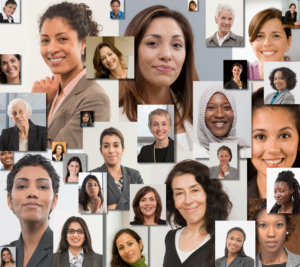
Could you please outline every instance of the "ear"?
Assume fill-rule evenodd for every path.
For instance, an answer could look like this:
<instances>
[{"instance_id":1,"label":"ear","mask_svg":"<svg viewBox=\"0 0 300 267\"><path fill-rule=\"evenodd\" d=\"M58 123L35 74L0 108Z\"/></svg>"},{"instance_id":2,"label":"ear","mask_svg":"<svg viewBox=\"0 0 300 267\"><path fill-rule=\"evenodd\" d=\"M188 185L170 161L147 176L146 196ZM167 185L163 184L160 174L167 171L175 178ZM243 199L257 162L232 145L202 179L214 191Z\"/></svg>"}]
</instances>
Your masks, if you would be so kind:
<instances>
[{"instance_id":1,"label":"ear","mask_svg":"<svg viewBox=\"0 0 300 267\"><path fill-rule=\"evenodd\" d=\"M122 149L122 153L123 155L125 151L125 147L123 147Z\"/></svg>"},{"instance_id":2,"label":"ear","mask_svg":"<svg viewBox=\"0 0 300 267\"><path fill-rule=\"evenodd\" d=\"M285 50L289 50L292 42L292 36L290 36L287 43L287 49Z\"/></svg>"},{"instance_id":3,"label":"ear","mask_svg":"<svg viewBox=\"0 0 300 267\"><path fill-rule=\"evenodd\" d=\"M216 25L218 22L218 21L216 17L215 15L214 19L215 18Z\"/></svg>"},{"instance_id":4,"label":"ear","mask_svg":"<svg viewBox=\"0 0 300 267\"><path fill-rule=\"evenodd\" d=\"M251 38L249 36L249 40L251 47L253 46L253 42L251 42Z\"/></svg>"},{"instance_id":5,"label":"ear","mask_svg":"<svg viewBox=\"0 0 300 267\"><path fill-rule=\"evenodd\" d=\"M293 192L294 194L294 190L293 186L290 190L292 196Z\"/></svg>"},{"instance_id":6,"label":"ear","mask_svg":"<svg viewBox=\"0 0 300 267\"><path fill-rule=\"evenodd\" d=\"M49 208L53 211L55 208L57 204L58 198L58 194L55 194L55 197L51 205L51 208Z\"/></svg>"},{"instance_id":7,"label":"ear","mask_svg":"<svg viewBox=\"0 0 300 267\"><path fill-rule=\"evenodd\" d=\"M83 51L86 47L86 38L84 38L81 42L81 51Z\"/></svg>"},{"instance_id":8,"label":"ear","mask_svg":"<svg viewBox=\"0 0 300 267\"><path fill-rule=\"evenodd\" d=\"M13 210L13 205L10 193L7 193L7 201L8 207L11 209L9 210Z\"/></svg>"},{"instance_id":9,"label":"ear","mask_svg":"<svg viewBox=\"0 0 300 267\"><path fill-rule=\"evenodd\" d=\"M99 150L102 156L102 150L100 146Z\"/></svg>"},{"instance_id":10,"label":"ear","mask_svg":"<svg viewBox=\"0 0 300 267\"><path fill-rule=\"evenodd\" d=\"M141 241L140 239L139 244L140 249L142 252L143 246L142 239Z\"/></svg>"}]
</instances>

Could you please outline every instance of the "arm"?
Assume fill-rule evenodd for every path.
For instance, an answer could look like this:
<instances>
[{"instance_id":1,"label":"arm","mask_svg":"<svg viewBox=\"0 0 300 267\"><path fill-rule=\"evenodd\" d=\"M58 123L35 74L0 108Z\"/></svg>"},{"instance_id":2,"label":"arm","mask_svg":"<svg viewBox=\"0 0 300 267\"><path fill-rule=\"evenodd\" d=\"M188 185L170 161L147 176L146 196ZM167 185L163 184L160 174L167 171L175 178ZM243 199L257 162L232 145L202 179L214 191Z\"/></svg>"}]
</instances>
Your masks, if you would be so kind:
<instances>
[{"instance_id":1,"label":"arm","mask_svg":"<svg viewBox=\"0 0 300 267\"><path fill-rule=\"evenodd\" d=\"M140 162L146 162L146 159L144 155L145 155L144 147L142 147L140 153L139 153L137 161Z\"/></svg>"},{"instance_id":2,"label":"arm","mask_svg":"<svg viewBox=\"0 0 300 267\"><path fill-rule=\"evenodd\" d=\"M285 15L285 18L283 24L295 25L293 24L295 23L290 21L291 19L291 15L290 11L287 11ZM296 15L294 20L295 22L296 20Z\"/></svg>"},{"instance_id":3,"label":"arm","mask_svg":"<svg viewBox=\"0 0 300 267\"><path fill-rule=\"evenodd\" d=\"M129 210L129 203L128 203L129 201L122 196L118 201L117 205L115 209L120 210Z\"/></svg>"},{"instance_id":4,"label":"arm","mask_svg":"<svg viewBox=\"0 0 300 267\"><path fill-rule=\"evenodd\" d=\"M144 184L144 182L139 172L138 173L138 177L136 181L136 184Z\"/></svg>"},{"instance_id":5,"label":"arm","mask_svg":"<svg viewBox=\"0 0 300 267\"><path fill-rule=\"evenodd\" d=\"M46 151L47 145L47 129L45 126L44 128L41 132L41 149L42 151Z\"/></svg>"},{"instance_id":6,"label":"arm","mask_svg":"<svg viewBox=\"0 0 300 267\"><path fill-rule=\"evenodd\" d=\"M3 151L8 150L4 148L6 147L5 144L4 131L3 129L0 137L0 151Z\"/></svg>"},{"instance_id":7,"label":"arm","mask_svg":"<svg viewBox=\"0 0 300 267\"><path fill-rule=\"evenodd\" d=\"M247 257L246 261L245 259L245 265L244 263L243 267L253 267L254 265L254 259L250 258L252 257Z\"/></svg>"}]
</instances>

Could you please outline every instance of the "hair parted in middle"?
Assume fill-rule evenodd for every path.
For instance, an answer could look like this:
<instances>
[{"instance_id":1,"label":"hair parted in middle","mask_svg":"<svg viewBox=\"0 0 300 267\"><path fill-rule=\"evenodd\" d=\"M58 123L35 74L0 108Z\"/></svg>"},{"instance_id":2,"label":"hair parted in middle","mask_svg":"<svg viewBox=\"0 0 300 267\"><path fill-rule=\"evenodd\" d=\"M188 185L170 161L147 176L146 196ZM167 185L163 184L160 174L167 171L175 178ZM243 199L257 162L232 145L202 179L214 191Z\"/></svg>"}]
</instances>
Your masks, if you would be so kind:
<instances>
[{"instance_id":1,"label":"hair parted in middle","mask_svg":"<svg viewBox=\"0 0 300 267\"><path fill-rule=\"evenodd\" d=\"M62 147L62 153L60 154L64 154L65 152L64 145L60 143L56 144L52 152L53 155L56 154L57 148L58 146Z\"/></svg>"},{"instance_id":2,"label":"hair parted in middle","mask_svg":"<svg viewBox=\"0 0 300 267\"><path fill-rule=\"evenodd\" d=\"M219 156L220 151L224 151L223 150L227 151L230 156L230 158L229 162L231 162L232 158L232 152L230 148L226 146L220 146L222 147L218 148L217 152L217 156Z\"/></svg>"},{"instance_id":3,"label":"hair parted in middle","mask_svg":"<svg viewBox=\"0 0 300 267\"><path fill-rule=\"evenodd\" d=\"M246 234L244 230L242 228L238 227L233 227L235 228L231 228L227 233L227 239L229 235L232 231L238 231L242 233L244 238L244 242L246 239ZM247 255L245 254L243 246L242 246L238 252L237 251L237 255L243 257L247 257ZM227 258L228 256L228 250L227 245L226 243L225 250L225 256L221 258Z\"/></svg>"},{"instance_id":4,"label":"hair parted in middle","mask_svg":"<svg viewBox=\"0 0 300 267\"><path fill-rule=\"evenodd\" d=\"M153 116L155 115L164 116L168 119L170 127L172 126L172 121L170 113L166 110L164 109L158 108L154 110L149 113L148 118L148 126L151 131L152 120L153 122Z\"/></svg>"},{"instance_id":5,"label":"hair parted in middle","mask_svg":"<svg viewBox=\"0 0 300 267\"><path fill-rule=\"evenodd\" d=\"M81 114L81 124L84 124L83 119L83 118L87 113L89 117L88 123L87 121L87 126L91 126L93 124L92 117L90 113L91 112L86 112L88 111L84 112Z\"/></svg>"},{"instance_id":6,"label":"hair parted in middle","mask_svg":"<svg viewBox=\"0 0 300 267\"><path fill-rule=\"evenodd\" d=\"M111 127L106 129L101 133L100 140L100 148L102 148L103 138L108 135L109 136L117 135L115 136L119 137L121 145L122 145L122 148L124 148L124 139L123 135L118 129Z\"/></svg>"},{"instance_id":7,"label":"hair parted in middle","mask_svg":"<svg viewBox=\"0 0 300 267\"><path fill-rule=\"evenodd\" d=\"M87 225L85 221L85 220L80 217L77 217L73 216L69 218L68 218L64 224L62 228L61 234L61 238L56 252L59 253L66 251L68 251L69 247L69 244L67 240L67 232L71 223L76 222L80 224L84 232L85 237L85 241L83 242L82 246L84 253L88 255L94 252L92 248L92 241L90 233Z\"/></svg>"},{"instance_id":8,"label":"hair parted in middle","mask_svg":"<svg viewBox=\"0 0 300 267\"><path fill-rule=\"evenodd\" d=\"M193 4L194 4L197 9L197 5L196 1L193 1L193 0L189 2L189 6L188 11L193 11L190 6Z\"/></svg>"},{"instance_id":9,"label":"hair parted in middle","mask_svg":"<svg viewBox=\"0 0 300 267\"><path fill-rule=\"evenodd\" d=\"M2 248L1 252L0 267L5 267L5 261L3 259L3 252L6 251L10 254L10 263L15 263L16 261L14 259L13 255L8 247L3 247L5 248Z\"/></svg>"},{"instance_id":10,"label":"hair parted in middle","mask_svg":"<svg viewBox=\"0 0 300 267\"><path fill-rule=\"evenodd\" d=\"M274 78L275 74L277 71L281 71L282 72L282 76L286 79L287 85L287 89L290 91L294 89L297 83L297 80L296 73L290 69L286 67L281 67L273 70L270 74L269 78L271 87L275 90L277 91L277 89L274 83Z\"/></svg>"},{"instance_id":11,"label":"hair parted in middle","mask_svg":"<svg viewBox=\"0 0 300 267\"><path fill-rule=\"evenodd\" d=\"M132 205L135 216L134 215L134 220L140 222L138 223L143 223L144 221L143 213L141 212L139 204L141 200L147 193L152 192L154 193L156 202L157 203L156 206L155 217L154 219L155 223L158 223L160 219L162 210L162 202L160 197L158 193L155 188L148 186L144 186L146 187L142 187L136 194L132 203Z\"/></svg>"},{"instance_id":12,"label":"hair parted in middle","mask_svg":"<svg viewBox=\"0 0 300 267\"><path fill-rule=\"evenodd\" d=\"M68 182L68 177L69 179L70 173L69 168L68 168L71 162L77 162L79 165L79 171L77 174L77 177L79 172L83 172L82 171L82 166L80 158L76 156L72 157L71 157L68 162L67 165L67 171L66 178L65 182Z\"/></svg>"},{"instance_id":13,"label":"hair parted in middle","mask_svg":"<svg viewBox=\"0 0 300 267\"><path fill-rule=\"evenodd\" d=\"M138 13L130 22L123 36L135 36L135 80L125 80L119 81L119 107L123 107L127 117L131 121L137 121L137 105L147 103L148 97L143 88L143 78L138 67L138 50L143 37L151 22L157 18L170 18L175 20L180 27L184 35L186 51L186 57L181 72L175 82L170 87L176 96L176 102L174 106L176 110L178 104L183 111L183 112L179 121L175 123L175 126L184 124L183 123L186 119L193 123L193 81L200 81L195 67L194 40L192 28L188 20L179 12L171 10L167 7L162 5L156 5L147 8Z\"/></svg>"}]
</instances>

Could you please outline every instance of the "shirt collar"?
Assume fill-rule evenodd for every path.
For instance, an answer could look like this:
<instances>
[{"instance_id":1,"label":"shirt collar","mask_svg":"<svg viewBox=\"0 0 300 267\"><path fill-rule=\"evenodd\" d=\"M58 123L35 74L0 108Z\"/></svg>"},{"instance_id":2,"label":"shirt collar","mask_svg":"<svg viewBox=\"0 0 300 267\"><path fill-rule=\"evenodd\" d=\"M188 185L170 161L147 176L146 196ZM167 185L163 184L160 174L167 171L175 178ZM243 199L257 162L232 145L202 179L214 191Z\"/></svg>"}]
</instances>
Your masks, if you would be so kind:
<instances>
[{"instance_id":1,"label":"shirt collar","mask_svg":"<svg viewBox=\"0 0 300 267\"><path fill-rule=\"evenodd\" d=\"M11 17L7 18L6 14L4 13L6 12L1 13L3 14L3 18L4 20L8 20L10 22L11 21Z\"/></svg>"},{"instance_id":2,"label":"shirt collar","mask_svg":"<svg viewBox=\"0 0 300 267\"><path fill-rule=\"evenodd\" d=\"M70 263L75 265L76 263L76 262L80 261L82 263L84 258L84 254L83 249L77 254L78 258L75 257L70 251L71 250L68 250L69 254L69 261Z\"/></svg>"},{"instance_id":3,"label":"shirt collar","mask_svg":"<svg viewBox=\"0 0 300 267\"><path fill-rule=\"evenodd\" d=\"M70 93L81 79L85 74L86 76L86 69L84 68L85 69L81 71L63 90L63 93L65 97L69 95L67 94L71 94Z\"/></svg>"},{"instance_id":4,"label":"shirt collar","mask_svg":"<svg viewBox=\"0 0 300 267\"><path fill-rule=\"evenodd\" d=\"M218 41L220 40L224 40L229 36L230 32L229 30L229 32L224 38L220 38L218 34L218 31L216 36Z\"/></svg>"},{"instance_id":5,"label":"shirt collar","mask_svg":"<svg viewBox=\"0 0 300 267\"><path fill-rule=\"evenodd\" d=\"M280 92L278 92L278 89L274 96L278 96L279 95L288 89L286 88Z\"/></svg>"}]
</instances>

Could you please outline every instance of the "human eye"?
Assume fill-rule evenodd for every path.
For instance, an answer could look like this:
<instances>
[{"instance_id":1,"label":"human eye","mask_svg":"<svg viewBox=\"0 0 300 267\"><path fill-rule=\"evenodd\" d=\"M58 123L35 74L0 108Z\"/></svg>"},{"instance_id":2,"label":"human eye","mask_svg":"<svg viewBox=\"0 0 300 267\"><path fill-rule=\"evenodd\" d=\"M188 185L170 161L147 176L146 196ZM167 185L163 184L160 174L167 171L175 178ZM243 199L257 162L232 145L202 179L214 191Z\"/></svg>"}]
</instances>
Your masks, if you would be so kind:
<instances>
[{"instance_id":1,"label":"human eye","mask_svg":"<svg viewBox=\"0 0 300 267\"><path fill-rule=\"evenodd\" d=\"M116 149L118 146L119 148L119 144L115 144Z\"/></svg>"},{"instance_id":2,"label":"human eye","mask_svg":"<svg viewBox=\"0 0 300 267\"><path fill-rule=\"evenodd\" d=\"M107 148L108 148L108 145L105 145L102 147Z\"/></svg>"},{"instance_id":3,"label":"human eye","mask_svg":"<svg viewBox=\"0 0 300 267\"><path fill-rule=\"evenodd\" d=\"M282 37L278 34L274 34L273 37L274 38L280 38Z\"/></svg>"},{"instance_id":4,"label":"human eye","mask_svg":"<svg viewBox=\"0 0 300 267\"><path fill-rule=\"evenodd\" d=\"M151 41L146 44L151 47L158 46L158 43L153 41Z\"/></svg>"},{"instance_id":5,"label":"human eye","mask_svg":"<svg viewBox=\"0 0 300 267\"><path fill-rule=\"evenodd\" d=\"M172 45L176 48L182 48L183 46L183 45L179 43L176 43Z\"/></svg>"},{"instance_id":6,"label":"human eye","mask_svg":"<svg viewBox=\"0 0 300 267\"><path fill-rule=\"evenodd\" d=\"M280 228L284 226L283 225L282 223L278 223L277 222L276 227Z\"/></svg>"},{"instance_id":7,"label":"human eye","mask_svg":"<svg viewBox=\"0 0 300 267\"><path fill-rule=\"evenodd\" d=\"M227 110L231 110L231 106L229 105L230 106L225 106L224 109Z\"/></svg>"},{"instance_id":8,"label":"human eye","mask_svg":"<svg viewBox=\"0 0 300 267\"><path fill-rule=\"evenodd\" d=\"M215 109L214 106L207 106L207 109L211 111Z\"/></svg>"},{"instance_id":9,"label":"human eye","mask_svg":"<svg viewBox=\"0 0 300 267\"><path fill-rule=\"evenodd\" d=\"M178 192L174 195L176 196L180 196L184 193L182 192Z\"/></svg>"},{"instance_id":10,"label":"human eye","mask_svg":"<svg viewBox=\"0 0 300 267\"><path fill-rule=\"evenodd\" d=\"M199 192L199 190L197 189L193 189L192 192L195 193Z\"/></svg>"},{"instance_id":11,"label":"human eye","mask_svg":"<svg viewBox=\"0 0 300 267\"><path fill-rule=\"evenodd\" d=\"M44 44L48 43L50 41L46 38L42 39L41 38L41 43Z\"/></svg>"},{"instance_id":12,"label":"human eye","mask_svg":"<svg viewBox=\"0 0 300 267\"><path fill-rule=\"evenodd\" d=\"M266 228L267 227L265 223L261 223L260 222L259 227L263 228Z\"/></svg>"},{"instance_id":13,"label":"human eye","mask_svg":"<svg viewBox=\"0 0 300 267\"><path fill-rule=\"evenodd\" d=\"M45 185L42 185L38 187L43 190L48 190L49 187Z\"/></svg>"},{"instance_id":14,"label":"human eye","mask_svg":"<svg viewBox=\"0 0 300 267\"><path fill-rule=\"evenodd\" d=\"M73 229L69 229L68 232L70 234L74 234L75 232L75 230Z\"/></svg>"},{"instance_id":15,"label":"human eye","mask_svg":"<svg viewBox=\"0 0 300 267\"><path fill-rule=\"evenodd\" d=\"M78 230L77 233L79 234L83 234L84 233L83 230Z\"/></svg>"},{"instance_id":16,"label":"human eye","mask_svg":"<svg viewBox=\"0 0 300 267\"><path fill-rule=\"evenodd\" d=\"M262 34L258 34L257 37L259 39L263 39L264 37L264 35Z\"/></svg>"},{"instance_id":17,"label":"human eye","mask_svg":"<svg viewBox=\"0 0 300 267\"><path fill-rule=\"evenodd\" d=\"M255 136L254 139L261 140L265 140L266 138L263 134L259 134Z\"/></svg>"},{"instance_id":18,"label":"human eye","mask_svg":"<svg viewBox=\"0 0 300 267\"><path fill-rule=\"evenodd\" d=\"M287 139L291 137L289 134L285 133L279 136L281 137L278 138L283 139Z\"/></svg>"},{"instance_id":19,"label":"human eye","mask_svg":"<svg viewBox=\"0 0 300 267\"><path fill-rule=\"evenodd\" d=\"M15 61L15 59L12 59L11 62L14 63Z\"/></svg>"},{"instance_id":20,"label":"human eye","mask_svg":"<svg viewBox=\"0 0 300 267\"><path fill-rule=\"evenodd\" d=\"M65 37L61 37L60 39L59 37L59 41L65 41L69 40Z\"/></svg>"},{"instance_id":21,"label":"human eye","mask_svg":"<svg viewBox=\"0 0 300 267\"><path fill-rule=\"evenodd\" d=\"M22 185L19 185L18 184L17 189L21 190L26 188L26 186L21 184Z\"/></svg>"}]
</instances>

